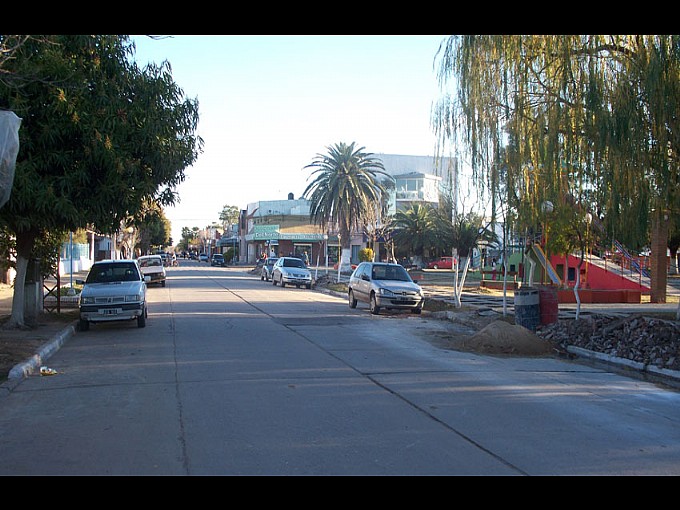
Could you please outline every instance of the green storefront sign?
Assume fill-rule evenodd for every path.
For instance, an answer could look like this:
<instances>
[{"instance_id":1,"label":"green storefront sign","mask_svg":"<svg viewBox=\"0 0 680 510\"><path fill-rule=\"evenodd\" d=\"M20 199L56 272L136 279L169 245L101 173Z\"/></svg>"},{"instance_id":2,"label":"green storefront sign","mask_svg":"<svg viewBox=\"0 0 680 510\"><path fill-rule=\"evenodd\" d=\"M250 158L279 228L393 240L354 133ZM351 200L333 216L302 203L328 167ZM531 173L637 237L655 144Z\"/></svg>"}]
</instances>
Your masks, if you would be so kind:
<instances>
[{"instance_id":1,"label":"green storefront sign","mask_svg":"<svg viewBox=\"0 0 680 510\"><path fill-rule=\"evenodd\" d=\"M274 240L279 239L279 225L255 225L251 234L246 235L246 240L249 241Z\"/></svg>"},{"instance_id":2,"label":"green storefront sign","mask_svg":"<svg viewBox=\"0 0 680 510\"><path fill-rule=\"evenodd\" d=\"M327 236L326 234L316 233L301 233L289 232L281 233L279 230L280 225L255 225L251 234L246 235L246 241L289 240L299 242L317 242L325 240Z\"/></svg>"},{"instance_id":3,"label":"green storefront sign","mask_svg":"<svg viewBox=\"0 0 680 510\"><path fill-rule=\"evenodd\" d=\"M279 240L289 240L303 242L316 242L325 240L327 236L325 234L303 233L279 233Z\"/></svg>"}]
</instances>

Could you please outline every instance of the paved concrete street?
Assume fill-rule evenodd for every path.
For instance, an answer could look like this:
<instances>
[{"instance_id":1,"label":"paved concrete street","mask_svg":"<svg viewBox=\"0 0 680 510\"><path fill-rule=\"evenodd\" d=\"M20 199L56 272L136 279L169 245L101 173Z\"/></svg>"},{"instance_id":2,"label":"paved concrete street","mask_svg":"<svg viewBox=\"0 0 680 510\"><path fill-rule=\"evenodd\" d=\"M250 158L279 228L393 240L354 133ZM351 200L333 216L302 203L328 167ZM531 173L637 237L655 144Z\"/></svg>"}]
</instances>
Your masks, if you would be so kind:
<instances>
[{"instance_id":1,"label":"paved concrete street","mask_svg":"<svg viewBox=\"0 0 680 510\"><path fill-rule=\"evenodd\" d=\"M144 329L133 323L101 325L76 334L49 361L59 374L50 377L30 376L0 401L0 475L441 475L680 475L680 393L582 364L550 358L521 358L485 356L440 349L435 339L456 333L454 324L396 311L373 317L365 306L350 310L345 299L303 289L274 287L238 268L213 268L196 263L170 269L167 288L150 288L150 316Z\"/></svg>"}]
</instances>

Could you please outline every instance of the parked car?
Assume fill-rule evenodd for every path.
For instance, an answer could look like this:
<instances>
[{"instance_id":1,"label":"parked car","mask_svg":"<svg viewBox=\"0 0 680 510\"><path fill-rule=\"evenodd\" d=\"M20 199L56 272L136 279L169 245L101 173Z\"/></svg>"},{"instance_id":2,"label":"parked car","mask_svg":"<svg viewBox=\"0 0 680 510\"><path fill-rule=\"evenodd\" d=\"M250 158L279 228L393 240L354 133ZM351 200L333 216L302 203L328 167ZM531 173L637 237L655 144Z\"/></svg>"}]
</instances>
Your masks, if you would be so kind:
<instances>
[{"instance_id":1,"label":"parked car","mask_svg":"<svg viewBox=\"0 0 680 510\"><path fill-rule=\"evenodd\" d=\"M348 299L350 308L356 308L359 300L368 303L372 314L376 315L380 313L381 308L392 309L410 309L413 314L420 314L424 304L424 299L422 290L418 284L414 282L409 274L403 266L393 263L361 262L351 275L348 284Z\"/></svg>"},{"instance_id":2,"label":"parked car","mask_svg":"<svg viewBox=\"0 0 680 510\"><path fill-rule=\"evenodd\" d=\"M453 257L446 257L446 256L430 262L425 266L429 269L453 269Z\"/></svg>"},{"instance_id":3,"label":"parked car","mask_svg":"<svg viewBox=\"0 0 680 510\"><path fill-rule=\"evenodd\" d=\"M223 254L217 253L216 253L212 255L211 262L211 266L216 266L225 267L226 263Z\"/></svg>"},{"instance_id":4,"label":"parked car","mask_svg":"<svg viewBox=\"0 0 680 510\"><path fill-rule=\"evenodd\" d=\"M142 274L136 260L128 259L124 260L106 260L95 262L92 266L85 281L76 279L76 283L83 285L80 297L79 312L80 310L79 330L84 331L89 329L90 323L95 323L128 320L137 320L137 327L145 327L148 313L146 299L147 284L151 278Z\"/></svg>"},{"instance_id":5,"label":"parked car","mask_svg":"<svg viewBox=\"0 0 680 510\"><path fill-rule=\"evenodd\" d=\"M272 281L273 285L279 284L284 288L287 284L294 285L298 288L304 285L307 289L311 289L312 283L312 278L311 273L302 260L294 257L281 257L277 259L272 268Z\"/></svg>"},{"instance_id":6,"label":"parked car","mask_svg":"<svg viewBox=\"0 0 680 510\"><path fill-rule=\"evenodd\" d=\"M272 277L272 270L275 263L278 259L278 257L268 257L264 262L261 271L261 280L269 282Z\"/></svg>"},{"instance_id":7,"label":"parked car","mask_svg":"<svg viewBox=\"0 0 680 510\"><path fill-rule=\"evenodd\" d=\"M163 266L166 267L170 267L171 265L171 259L169 254L164 252L158 252L157 255L159 255L161 258L163 262Z\"/></svg>"},{"instance_id":8,"label":"parked car","mask_svg":"<svg viewBox=\"0 0 680 510\"><path fill-rule=\"evenodd\" d=\"M353 270L356 269L357 265L352 263L351 265L350 263L352 271ZM338 262L337 262L333 265L333 269L336 270L338 269Z\"/></svg>"},{"instance_id":9,"label":"parked car","mask_svg":"<svg viewBox=\"0 0 680 510\"><path fill-rule=\"evenodd\" d=\"M137 261L142 274L151 278L149 284L159 284L164 288L166 284L166 273L163 261L160 255L147 255L138 257Z\"/></svg>"},{"instance_id":10,"label":"parked car","mask_svg":"<svg viewBox=\"0 0 680 510\"><path fill-rule=\"evenodd\" d=\"M208 262L209 260L209 258L207 254L205 253L201 253L198 258L199 262Z\"/></svg>"}]
</instances>

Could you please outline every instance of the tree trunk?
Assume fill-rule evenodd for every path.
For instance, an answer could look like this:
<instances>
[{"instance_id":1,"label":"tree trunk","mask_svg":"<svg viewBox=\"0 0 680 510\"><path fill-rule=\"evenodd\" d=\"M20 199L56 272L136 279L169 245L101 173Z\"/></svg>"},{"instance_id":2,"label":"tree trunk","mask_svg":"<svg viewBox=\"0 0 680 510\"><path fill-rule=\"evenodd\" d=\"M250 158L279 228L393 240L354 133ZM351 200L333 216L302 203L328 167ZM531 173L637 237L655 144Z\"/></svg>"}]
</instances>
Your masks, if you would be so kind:
<instances>
[{"instance_id":1,"label":"tree trunk","mask_svg":"<svg viewBox=\"0 0 680 510\"><path fill-rule=\"evenodd\" d=\"M14 283L14 289L12 305L12 312L10 318L4 325L4 329L21 328L26 328L25 315L25 285L28 262L32 253L35 239L37 235L36 231L20 232L16 236L17 253L16 270L16 275Z\"/></svg>"},{"instance_id":2,"label":"tree trunk","mask_svg":"<svg viewBox=\"0 0 680 510\"><path fill-rule=\"evenodd\" d=\"M669 216L668 212L657 208L652 219L652 232L650 262L651 276L651 289L650 302L655 303L666 303L667 277L667 251L669 232Z\"/></svg>"},{"instance_id":3,"label":"tree trunk","mask_svg":"<svg viewBox=\"0 0 680 510\"><path fill-rule=\"evenodd\" d=\"M344 232L340 232L339 237L341 249L340 255L340 259L338 263L338 276L342 273L351 273L351 236L349 231Z\"/></svg>"},{"instance_id":4,"label":"tree trunk","mask_svg":"<svg viewBox=\"0 0 680 510\"><path fill-rule=\"evenodd\" d=\"M581 268L583 264L584 260L584 253L582 249L581 254L581 258L576 271L576 279L574 289L574 293L577 306L576 309L575 320L579 320L580 316L581 306L581 302L579 293L580 281Z\"/></svg>"},{"instance_id":5,"label":"tree trunk","mask_svg":"<svg viewBox=\"0 0 680 510\"><path fill-rule=\"evenodd\" d=\"M342 247L341 254L341 259L339 265L339 271L342 273L348 273L352 271L351 266L351 247Z\"/></svg>"},{"instance_id":6,"label":"tree trunk","mask_svg":"<svg viewBox=\"0 0 680 510\"><path fill-rule=\"evenodd\" d=\"M471 257L460 257L464 259L463 272L459 281L458 276L458 265L455 266L454 271L455 271L454 278L454 306L458 308L462 307L461 296L467 274L468 269L470 262Z\"/></svg>"}]
</instances>

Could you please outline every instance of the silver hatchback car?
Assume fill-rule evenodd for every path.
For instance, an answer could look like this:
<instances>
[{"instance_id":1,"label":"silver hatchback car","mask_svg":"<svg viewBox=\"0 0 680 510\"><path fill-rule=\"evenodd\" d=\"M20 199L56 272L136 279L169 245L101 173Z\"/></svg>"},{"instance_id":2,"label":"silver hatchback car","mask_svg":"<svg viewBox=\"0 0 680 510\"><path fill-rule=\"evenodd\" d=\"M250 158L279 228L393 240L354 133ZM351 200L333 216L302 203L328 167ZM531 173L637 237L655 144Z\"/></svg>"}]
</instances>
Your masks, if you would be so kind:
<instances>
[{"instance_id":1,"label":"silver hatchback car","mask_svg":"<svg viewBox=\"0 0 680 510\"><path fill-rule=\"evenodd\" d=\"M348 284L348 299L350 308L356 308L358 300L368 303L372 314L379 314L381 308L392 309L410 309L413 314L420 314L424 304L424 299L422 290L418 284L414 282L404 267L398 264L371 262L361 262L352 274Z\"/></svg>"}]
</instances>

